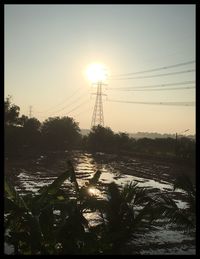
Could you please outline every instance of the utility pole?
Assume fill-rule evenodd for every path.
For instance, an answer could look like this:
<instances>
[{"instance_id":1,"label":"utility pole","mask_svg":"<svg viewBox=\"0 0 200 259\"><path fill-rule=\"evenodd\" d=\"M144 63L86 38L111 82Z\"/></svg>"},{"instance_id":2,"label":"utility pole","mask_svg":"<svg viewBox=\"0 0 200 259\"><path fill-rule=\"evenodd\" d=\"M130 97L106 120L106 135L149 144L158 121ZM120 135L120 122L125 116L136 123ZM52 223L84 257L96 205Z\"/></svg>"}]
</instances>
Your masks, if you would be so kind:
<instances>
[{"instance_id":1,"label":"utility pole","mask_svg":"<svg viewBox=\"0 0 200 259\"><path fill-rule=\"evenodd\" d=\"M105 95L103 94L102 93L102 81L98 81L97 84L97 92L95 93L96 97L95 105L94 108L92 118L91 127L99 125L104 126L104 121L103 110L102 95Z\"/></svg>"},{"instance_id":2,"label":"utility pole","mask_svg":"<svg viewBox=\"0 0 200 259\"><path fill-rule=\"evenodd\" d=\"M33 117L32 116L32 106L30 106L29 109L29 118Z\"/></svg>"},{"instance_id":3,"label":"utility pole","mask_svg":"<svg viewBox=\"0 0 200 259\"><path fill-rule=\"evenodd\" d=\"M178 155L178 135L182 134L190 130L188 129L185 130L179 133L176 133L175 142L175 154L177 158Z\"/></svg>"},{"instance_id":4,"label":"utility pole","mask_svg":"<svg viewBox=\"0 0 200 259\"><path fill-rule=\"evenodd\" d=\"M178 134L176 132L175 145L175 155L177 158L178 152Z\"/></svg>"}]
</instances>

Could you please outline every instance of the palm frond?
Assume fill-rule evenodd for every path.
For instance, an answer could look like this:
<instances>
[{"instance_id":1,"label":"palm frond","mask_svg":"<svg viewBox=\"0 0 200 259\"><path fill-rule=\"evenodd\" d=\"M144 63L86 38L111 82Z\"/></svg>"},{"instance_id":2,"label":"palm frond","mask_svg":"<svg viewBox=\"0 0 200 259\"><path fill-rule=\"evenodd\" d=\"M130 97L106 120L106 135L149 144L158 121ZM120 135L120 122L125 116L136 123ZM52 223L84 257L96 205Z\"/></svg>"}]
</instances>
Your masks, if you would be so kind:
<instances>
[{"instance_id":1,"label":"palm frond","mask_svg":"<svg viewBox=\"0 0 200 259\"><path fill-rule=\"evenodd\" d=\"M34 200L34 205L33 212L37 214L43 206L44 203L45 205L45 202L49 195L55 195L58 191L63 182L70 176L71 171L67 170L69 171L67 171L63 173L55 179L53 183L52 183L44 189L43 190L40 195L35 197Z\"/></svg>"},{"instance_id":2,"label":"palm frond","mask_svg":"<svg viewBox=\"0 0 200 259\"><path fill-rule=\"evenodd\" d=\"M101 172L98 170L97 170L93 177L89 180L89 185L95 185L98 181L101 175Z\"/></svg>"},{"instance_id":3,"label":"palm frond","mask_svg":"<svg viewBox=\"0 0 200 259\"><path fill-rule=\"evenodd\" d=\"M121 197L119 189L116 183L114 182L113 182L108 185L108 196L109 204L112 209L117 212L119 209L120 204L121 206Z\"/></svg>"},{"instance_id":4,"label":"palm frond","mask_svg":"<svg viewBox=\"0 0 200 259\"><path fill-rule=\"evenodd\" d=\"M155 196L147 205L144 209L144 213L145 211L148 216L149 213L149 216L150 222L162 218L168 219L169 224L170 223L174 223L181 227L185 227L186 230L193 228L195 225L193 219L189 217L187 210L181 209L179 209L175 201L168 196L168 195L160 193L160 194Z\"/></svg>"},{"instance_id":5,"label":"palm frond","mask_svg":"<svg viewBox=\"0 0 200 259\"><path fill-rule=\"evenodd\" d=\"M137 191L137 183L131 182L125 185L124 186L121 191L121 194L120 195L124 202L131 203L135 198Z\"/></svg>"},{"instance_id":6,"label":"palm frond","mask_svg":"<svg viewBox=\"0 0 200 259\"><path fill-rule=\"evenodd\" d=\"M23 198L18 194L14 187L14 186L11 185L7 178L5 178L4 183L4 190L8 200L9 198L15 205L16 206L20 208L24 208L24 209L28 210L27 204L25 203Z\"/></svg>"},{"instance_id":7,"label":"palm frond","mask_svg":"<svg viewBox=\"0 0 200 259\"><path fill-rule=\"evenodd\" d=\"M193 184L191 180L188 175L184 174L179 174L176 178L174 184L174 190L178 188L181 189L191 195L194 196L196 195L196 192Z\"/></svg>"},{"instance_id":8,"label":"palm frond","mask_svg":"<svg viewBox=\"0 0 200 259\"><path fill-rule=\"evenodd\" d=\"M75 189L77 195L79 192L79 186L77 181L76 176L73 165L71 161L68 161L68 168L70 175L71 182L73 182L75 186Z\"/></svg>"},{"instance_id":9,"label":"palm frond","mask_svg":"<svg viewBox=\"0 0 200 259\"><path fill-rule=\"evenodd\" d=\"M195 187L192 182L190 178L186 175L185 174L181 174L175 179L174 186L174 190L178 188L181 189L186 192L186 193L185 197L189 207L190 212L192 213L196 213L196 191Z\"/></svg>"}]
</instances>

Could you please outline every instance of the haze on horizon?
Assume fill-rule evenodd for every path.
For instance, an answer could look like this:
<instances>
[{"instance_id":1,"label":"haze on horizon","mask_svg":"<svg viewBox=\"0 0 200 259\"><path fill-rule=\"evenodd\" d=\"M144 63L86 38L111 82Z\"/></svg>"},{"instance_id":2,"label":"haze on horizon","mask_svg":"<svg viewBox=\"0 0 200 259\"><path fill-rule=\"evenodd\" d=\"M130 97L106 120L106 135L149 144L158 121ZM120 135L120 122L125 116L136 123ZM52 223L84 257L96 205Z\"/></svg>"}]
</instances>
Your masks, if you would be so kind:
<instances>
[{"instance_id":1,"label":"haze on horizon","mask_svg":"<svg viewBox=\"0 0 200 259\"><path fill-rule=\"evenodd\" d=\"M109 76L102 92L107 95L103 97L103 105L105 126L109 127L116 132L120 131L132 133L141 132L178 133L190 128L186 135L195 134L195 106L185 106L157 105L113 102L109 100L118 100L130 102L156 103L165 102L195 102L195 64L189 61L195 61L195 5L163 5L36 5L5 5L5 98L11 94L13 103L20 107L21 114L29 115L29 106L32 106L32 116L42 121L49 117L58 116L71 116L79 123L80 128L86 129L90 128L95 99L94 93L96 89L86 77L86 68L93 63L102 63L108 68ZM154 85L169 85L174 89L152 90L147 87ZM122 90L131 87L145 87L140 90L130 91ZM188 63L189 64L165 69L176 64ZM181 82L194 82L189 85L177 85ZM157 68L164 68L159 71L145 72ZM175 72L194 70L193 72L179 73ZM137 73L141 73L124 76L119 76L122 74ZM156 75L170 73L164 76ZM113 88L123 88L120 91ZM175 88L185 88L180 90Z\"/></svg>"}]
</instances>

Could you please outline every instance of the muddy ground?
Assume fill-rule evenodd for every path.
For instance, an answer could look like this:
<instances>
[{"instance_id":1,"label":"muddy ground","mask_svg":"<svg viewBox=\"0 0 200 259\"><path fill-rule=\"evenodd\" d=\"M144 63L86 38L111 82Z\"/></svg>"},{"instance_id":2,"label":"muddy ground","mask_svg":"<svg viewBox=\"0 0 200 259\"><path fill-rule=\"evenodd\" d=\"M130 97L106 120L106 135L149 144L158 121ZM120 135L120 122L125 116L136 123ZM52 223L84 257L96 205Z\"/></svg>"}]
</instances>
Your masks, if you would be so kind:
<instances>
[{"instance_id":1,"label":"muddy ground","mask_svg":"<svg viewBox=\"0 0 200 259\"><path fill-rule=\"evenodd\" d=\"M28 156L16 159L5 159L5 174L10 179L20 192L24 192L28 190L35 191L35 187L41 186L39 182L52 180L58 175L67 169L67 161L70 160L74 165L78 180L87 179L91 178L98 168L102 173L101 182L99 186L99 191L103 190L108 180L123 183L132 179L142 185L151 185L151 190L154 194L159 191L166 193L183 206L185 199L182 192L173 190L173 183L176 176L182 173L188 174L195 184L195 168L184 164L152 159L147 159L131 156L122 156L111 154L97 153L93 154L85 153L78 151L69 152L54 152L42 154L35 156ZM155 229L145 235L141 234L136 235L135 239L126 247L123 253L134 254L195 254L195 231L186 234L175 226L171 226L165 222L155 222Z\"/></svg>"}]
</instances>

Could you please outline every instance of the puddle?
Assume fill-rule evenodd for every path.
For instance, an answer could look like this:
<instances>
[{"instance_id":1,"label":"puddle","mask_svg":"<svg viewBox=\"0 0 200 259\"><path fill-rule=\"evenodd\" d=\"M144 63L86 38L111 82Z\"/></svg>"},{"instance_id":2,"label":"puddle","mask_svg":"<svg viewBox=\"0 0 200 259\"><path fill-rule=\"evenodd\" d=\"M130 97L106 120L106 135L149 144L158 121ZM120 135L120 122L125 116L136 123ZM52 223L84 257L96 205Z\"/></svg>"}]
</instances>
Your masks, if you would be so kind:
<instances>
[{"instance_id":1,"label":"puddle","mask_svg":"<svg viewBox=\"0 0 200 259\"><path fill-rule=\"evenodd\" d=\"M140 254L142 255L149 254L147 255L168 254L173 254L177 255L182 254L189 254L194 255L196 252L195 246L190 244L194 239L193 237L185 234L181 231L176 230L178 231L171 230L169 225L166 225L165 228L161 227L157 227L157 230L145 234L145 235L141 234L135 235L135 238L128 244L137 245L140 247Z\"/></svg>"},{"instance_id":2,"label":"puddle","mask_svg":"<svg viewBox=\"0 0 200 259\"><path fill-rule=\"evenodd\" d=\"M139 188L140 187L152 188L169 193L174 193L172 184L168 180L169 176L167 171L170 170L169 166L161 165L142 164L141 162L134 159L128 161L127 163L122 161L102 162L105 155L104 153L98 153L97 155L101 158L101 162L93 157L92 154L86 153L74 152L72 155L75 171L78 183L82 187L94 175L97 170L101 170L101 175L99 180L99 184L106 184L114 181L117 185L121 186L132 181L137 182ZM195 247L190 244L181 244L181 242L194 240L194 238L184 234L179 231L172 230L162 227L151 233L148 233L144 235L138 235L136 241L133 241L139 246L143 244L143 249L141 249L141 254L195 254ZM16 184L16 190L23 194L27 192L36 193L40 188L53 182L57 175L44 167L37 168L38 165L35 162L34 174L33 169L29 172L23 169L14 168L18 172ZM83 215L90 221L88 222L92 225L98 224L99 220L99 214L88 212ZM91 195L95 195L99 198L105 198L105 193L103 193L101 188L97 185L97 187L90 190ZM187 203L176 198L175 201L179 208L187 208ZM68 187L72 185L69 180L66 180L63 184L64 187ZM168 244L174 244L175 247L167 248L161 247ZM41 156L38 160L43 160L47 156ZM113 159L114 156L110 155L105 158ZM158 175L165 176L159 179ZM184 192L180 190L177 190L178 193ZM56 211L57 215L60 212ZM153 248L157 244L154 250Z\"/></svg>"}]
</instances>

